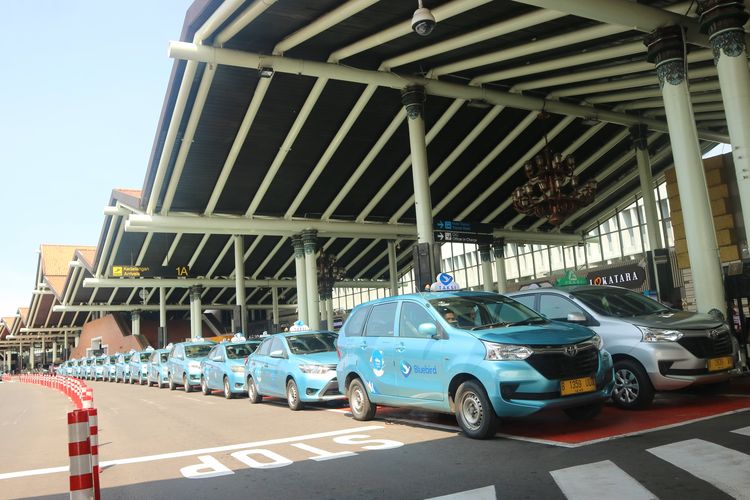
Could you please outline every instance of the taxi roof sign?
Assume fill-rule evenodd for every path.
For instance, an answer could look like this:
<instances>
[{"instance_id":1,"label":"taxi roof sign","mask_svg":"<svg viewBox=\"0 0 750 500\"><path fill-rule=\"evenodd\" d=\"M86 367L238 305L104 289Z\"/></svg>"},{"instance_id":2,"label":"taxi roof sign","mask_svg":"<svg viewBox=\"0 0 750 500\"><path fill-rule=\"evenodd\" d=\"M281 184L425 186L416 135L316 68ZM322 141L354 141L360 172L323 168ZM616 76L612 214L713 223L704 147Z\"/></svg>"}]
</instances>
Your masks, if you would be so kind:
<instances>
[{"instance_id":1,"label":"taxi roof sign","mask_svg":"<svg viewBox=\"0 0 750 500\"><path fill-rule=\"evenodd\" d=\"M584 277L577 277L573 271L567 271L564 277L556 279L555 285L559 287L565 286L584 285L588 284L588 280Z\"/></svg>"},{"instance_id":2,"label":"taxi roof sign","mask_svg":"<svg viewBox=\"0 0 750 500\"><path fill-rule=\"evenodd\" d=\"M442 291L459 290L461 287L449 273L441 273L436 276L436 281L430 285L430 291Z\"/></svg>"}]
</instances>

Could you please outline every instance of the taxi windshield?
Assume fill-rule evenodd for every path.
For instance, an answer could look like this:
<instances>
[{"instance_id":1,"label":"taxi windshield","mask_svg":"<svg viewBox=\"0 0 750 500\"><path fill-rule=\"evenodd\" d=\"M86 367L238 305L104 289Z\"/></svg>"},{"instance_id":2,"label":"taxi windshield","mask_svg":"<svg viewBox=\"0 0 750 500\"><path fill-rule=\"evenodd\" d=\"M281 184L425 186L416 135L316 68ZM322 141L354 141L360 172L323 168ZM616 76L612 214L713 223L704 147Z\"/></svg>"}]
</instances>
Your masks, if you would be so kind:
<instances>
[{"instance_id":1,"label":"taxi windshield","mask_svg":"<svg viewBox=\"0 0 750 500\"><path fill-rule=\"evenodd\" d=\"M240 344L230 345L226 346L226 354L228 359L239 359L244 358L248 356L254 352L257 344L244 343Z\"/></svg>"},{"instance_id":2,"label":"taxi windshield","mask_svg":"<svg viewBox=\"0 0 750 500\"><path fill-rule=\"evenodd\" d=\"M118 356L110 356L109 359L109 363L112 364L116 363L116 357Z\"/></svg>"},{"instance_id":3,"label":"taxi windshield","mask_svg":"<svg viewBox=\"0 0 750 500\"><path fill-rule=\"evenodd\" d=\"M336 350L335 343L337 335L330 332L322 332L312 334L289 336L286 339L290 349L293 354L309 354L325 352L331 352Z\"/></svg>"},{"instance_id":4,"label":"taxi windshield","mask_svg":"<svg viewBox=\"0 0 750 500\"><path fill-rule=\"evenodd\" d=\"M641 294L627 290L618 288L606 288L602 287L597 289L587 289L571 292L571 294L593 309L597 312L606 316L623 317L631 317L668 312L670 309L658 302Z\"/></svg>"},{"instance_id":5,"label":"taxi windshield","mask_svg":"<svg viewBox=\"0 0 750 500\"><path fill-rule=\"evenodd\" d=\"M165 352L160 354L160 360L162 363L166 363L168 359L169 353L167 352Z\"/></svg>"},{"instance_id":6,"label":"taxi windshield","mask_svg":"<svg viewBox=\"0 0 750 500\"><path fill-rule=\"evenodd\" d=\"M124 361L125 363L129 362L132 356L133 355L129 354L124 356Z\"/></svg>"},{"instance_id":7,"label":"taxi windshield","mask_svg":"<svg viewBox=\"0 0 750 500\"><path fill-rule=\"evenodd\" d=\"M96 358L96 365L103 365L105 361L106 360L102 358L98 358L97 360Z\"/></svg>"},{"instance_id":8,"label":"taxi windshield","mask_svg":"<svg viewBox=\"0 0 750 500\"><path fill-rule=\"evenodd\" d=\"M213 344L201 344L199 345L185 346L185 356L189 358L204 357L208 354L209 351L213 348Z\"/></svg>"},{"instance_id":9,"label":"taxi windshield","mask_svg":"<svg viewBox=\"0 0 750 500\"><path fill-rule=\"evenodd\" d=\"M463 295L430 300L430 304L435 308L451 326L468 330L477 330L491 328L545 323L548 321L529 308L509 298L499 295L485 295L467 296Z\"/></svg>"}]
</instances>

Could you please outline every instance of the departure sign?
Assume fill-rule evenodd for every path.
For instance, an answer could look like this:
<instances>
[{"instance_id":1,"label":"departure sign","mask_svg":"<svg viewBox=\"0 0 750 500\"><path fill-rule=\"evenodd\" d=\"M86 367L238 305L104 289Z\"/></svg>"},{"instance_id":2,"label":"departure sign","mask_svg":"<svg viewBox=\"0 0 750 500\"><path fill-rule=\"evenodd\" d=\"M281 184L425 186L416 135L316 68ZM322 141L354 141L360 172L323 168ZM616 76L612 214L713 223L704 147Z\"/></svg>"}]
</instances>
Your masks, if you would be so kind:
<instances>
[{"instance_id":1,"label":"departure sign","mask_svg":"<svg viewBox=\"0 0 750 500\"><path fill-rule=\"evenodd\" d=\"M185 265L167 266L146 266L124 265L114 265L112 268L111 277L117 277L131 278L150 277L176 278L184 277L186 278L190 276L190 267Z\"/></svg>"}]
</instances>

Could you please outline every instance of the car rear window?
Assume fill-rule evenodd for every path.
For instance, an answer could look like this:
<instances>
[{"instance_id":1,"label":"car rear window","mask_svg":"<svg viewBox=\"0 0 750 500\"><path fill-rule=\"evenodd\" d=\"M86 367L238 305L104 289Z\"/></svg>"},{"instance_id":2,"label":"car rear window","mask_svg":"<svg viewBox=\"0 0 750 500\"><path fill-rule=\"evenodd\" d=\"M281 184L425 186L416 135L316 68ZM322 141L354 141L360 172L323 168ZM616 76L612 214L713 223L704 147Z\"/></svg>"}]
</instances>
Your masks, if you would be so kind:
<instances>
[{"instance_id":1,"label":"car rear window","mask_svg":"<svg viewBox=\"0 0 750 500\"><path fill-rule=\"evenodd\" d=\"M371 307L360 307L352 313L343 326L344 335L351 337L356 336L362 336L364 325Z\"/></svg>"},{"instance_id":2,"label":"car rear window","mask_svg":"<svg viewBox=\"0 0 750 500\"><path fill-rule=\"evenodd\" d=\"M286 337L286 340L292 353L297 355L304 354L309 354L325 352L331 352L336 350L335 342L337 338L336 334L329 332L321 332L319 333L291 336Z\"/></svg>"}]
</instances>

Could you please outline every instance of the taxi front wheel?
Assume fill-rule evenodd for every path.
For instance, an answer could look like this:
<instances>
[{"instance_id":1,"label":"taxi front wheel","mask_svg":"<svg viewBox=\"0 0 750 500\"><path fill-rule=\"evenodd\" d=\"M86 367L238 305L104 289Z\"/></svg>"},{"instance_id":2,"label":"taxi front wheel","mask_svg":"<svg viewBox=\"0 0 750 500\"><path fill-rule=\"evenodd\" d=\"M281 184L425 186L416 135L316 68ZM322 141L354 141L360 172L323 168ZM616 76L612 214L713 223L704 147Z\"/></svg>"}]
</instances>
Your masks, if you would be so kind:
<instances>
[{"instance_id":1,"label":"taxi front wheel","mask_svg":"<svg viewBox=\"0 0 750 500\"><path fill-rule=\"evenodd\" d=\"M209 395L211 391L208 387L205 377L201 377L201 391L203 395L207 396Z\"/></svg>"},{"instance_id":2,"label":"taxi front wheel","mask_svg":"<svg viewBox=\"0 0 750 500\"><path fill-rule=\"evenodd\" d=\"M226 399L232 399L234 395L231 391L230 384L228 379L225 375L224 380L224 395Z\"/></svg>"},{"instance_id":3,"label":"taxi front wheel","mask_svg":"<svg viewBox=\"0 0 750 500\"><path fill-rule=\"evenodd\" d=\"M187 394L188 393L192 392L192 388L189 384L187 378L187 377L184 373L183 375L182 381L183 383L184 390Z\"/></svg>"},{"instance_id":4,"label":"taxi front wheel","mask_svg":"<svg viewBox=\"0 0 750 500\"><path fill-rule=\"evenodd\" d=\"M262 395L259 394L255 383L253 377L248 377L247 381L248 395L249 402L252 404L256 404L262 401Z\"/></svg>"},{"instance_id":5,"label":"taxi front wheel","mask_svg":"<svg viewBox=\"0 0 750 500\"><path fill-rule=\"evenodd\" d=\"M169 374L169 379L168 386L169 384L169 389L173 391L176 389L176 385L174 382L172 374Z\"/></svg>"},{"instance_id":6,"label":"taxi front wheel","mask_svg":"<svg viewBox=\"0 0 750 500\"><path fill-rule=\"evenodd\" d=\"M475 381L469 380L460 385L456 393L456 398L455 402L457 423L465 434L469 437L475 439L486 439L494 436L497 423L497 417L486 393L482 385Z\"/></svg>"},{"instance_id":7,"label":"taxi front wheel","mask_svg":"<svg viewBox=\"0 0 750 500\"><path fill-rule=\"evenodd\" d=\"M298 387L294 379L290 379L287 383L286 391L287 395L287 399L288 405L291 410L296 411L303 409L304 406L300 399Z\"/></svg>"},{"instance_id":8,"label":"taxi front wheel","mask_svg":"<svg viewBox=\"0 0 750 500\"><path fill-rule=\"evenodd\" d=\"M365 388L361 380L357 378L352 381L349 386L348 395L349 402L353 418L360 421L367 421L373 419L377 409L376 405L372 404Z\"/></svg>"}]
</instances>

